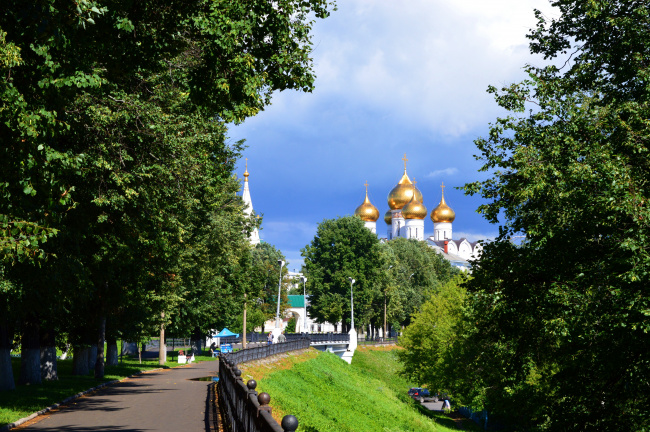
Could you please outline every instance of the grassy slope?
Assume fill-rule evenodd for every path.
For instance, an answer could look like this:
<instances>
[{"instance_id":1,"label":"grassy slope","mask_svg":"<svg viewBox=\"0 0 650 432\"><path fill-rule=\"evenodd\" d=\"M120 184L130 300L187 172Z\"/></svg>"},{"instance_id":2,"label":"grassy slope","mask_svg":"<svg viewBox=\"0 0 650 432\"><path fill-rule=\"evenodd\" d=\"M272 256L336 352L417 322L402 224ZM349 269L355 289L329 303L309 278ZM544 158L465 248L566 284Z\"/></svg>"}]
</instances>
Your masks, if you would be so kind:
<instances>
[{"instance_id":1,"label":"grassy slope","mask_svg":"<svg viewBox=\"0 0 650 432\"><path fill-rule=\"evenodd\" d=\"M105 366L105 378L97 381L92 375L82 376L72 376L72 359L58 360L57 365L59 380L33 386L17 385L15 390L11 391L0 392L0 427L32 414L78 393L87 390L107 381L119 380L139 372L164 367L173 367L179 365L174 362L168 362L163 366L158 365L158 360L144 361L140 365L137 359L126 359L119 366ZM14 377L17 383L20 365L20 358L12 358ZM196 361L214 360L209 357L196 357Z\"/></svg>"},{"instance_id":2,"label":"grassy slope","mask_svg":"<svg viewBox=\"0 0 650 432\"><path fill-rule=\"evenodd\" d=\"M436 423L436 421L422 414L406 394L408 388L413 385L398 375L398 366L396 357L393 352L359 349L355 354L352 365L348 365L336 356L329 353L320 354L302 363L295 362L291 369L282 368L259 379L259 390L268 392L272 397L271 405L280 412L293 414L300 419L300 430L308 432L350 431L361 432L366 431L370 432L383 431L387 432L410 431L444 431L453 430ZM255 376L255 370L250 370L251 375Z\"/></svg>"}]
</instances>

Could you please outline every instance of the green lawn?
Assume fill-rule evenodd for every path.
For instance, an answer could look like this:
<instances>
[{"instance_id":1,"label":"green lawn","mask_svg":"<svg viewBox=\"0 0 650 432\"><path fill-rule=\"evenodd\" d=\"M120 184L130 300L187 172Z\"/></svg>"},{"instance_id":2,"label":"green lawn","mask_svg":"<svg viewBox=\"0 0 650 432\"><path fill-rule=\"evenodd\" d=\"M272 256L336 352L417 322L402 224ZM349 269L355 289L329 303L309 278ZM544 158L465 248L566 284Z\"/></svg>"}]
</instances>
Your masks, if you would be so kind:
<instances>
[{"instance_id":1,"label":"green lawn","mask_svg":"<svg viewBox=\"0 0 650 432\"><path fill-rule=\"evenodd\" d=\"M92 375L84 376L72 376L72 358L57 362L59 381L45 382L41 385L31 386L17 385L15 391L0 392L0 427L29 415L55 403L60 402L68 397L96 386L103 382L122 379L139 372L159 368L166 368L178 366L176 362L168 361L164 366L160 366L157 359L139 363L137 358L133 359L125 357L122 363L117 366L106 366L105 371L105 378L97 381ZM20 358L13 358L12 363L15 381L18 381ZM205 356L195 356L196 361L210 361L215 359Z\"/></svg>"},{"instance_id":2,"label":"green lawn","mask_svg":"<svg viewBox=\"0 0 650 432\"><path fill-rule=\"evenodd\" d=\"M271 395L271 406L277 406L282 412L294 414L300 420L300 431L339 432L352 431L357 432L446 431L457 430L452 421L443 415L425 415L407 395L408 388L415 385L399 375L399 367L394 351L380 351L359 349L355 354L351 366L333 354L323 353L302 363L295 364L289 369L280 369L261 378L259 387Z\"/></svg>"}]
</instances>

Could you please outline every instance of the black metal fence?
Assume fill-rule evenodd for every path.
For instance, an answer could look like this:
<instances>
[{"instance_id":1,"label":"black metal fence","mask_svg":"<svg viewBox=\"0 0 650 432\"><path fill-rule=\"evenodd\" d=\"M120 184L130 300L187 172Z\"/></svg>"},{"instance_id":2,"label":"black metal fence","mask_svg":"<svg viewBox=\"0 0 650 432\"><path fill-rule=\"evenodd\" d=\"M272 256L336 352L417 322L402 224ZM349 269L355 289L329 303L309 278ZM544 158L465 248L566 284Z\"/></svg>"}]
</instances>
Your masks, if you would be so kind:
<instances>
[{"instance_id":1,"label":"black metal fence","mask_svg":"<svg viewBox=\"0 0 650 432\"><path fill-rule=\"evenodd\" d=\"M331 332L327 333L285 333L287 341L298 340L307 338L313 342L349 342L349 334L345 333L336 333ZM268 333L247 333L247 343L265 343L267 340ZM220 338L220 344L234 344L243 342L241 334L239 337L233 336Z\"/></svg>"},{"instance_id":2,"label":"black metal fence","mask_svg":"<svg viewBox=\"0 0 650 432\"><path fill-rule=\"evenodd\" d=\"M255 391L257 384L254 380L249 380L245 385L241 376L241 371L237 368L237 364L258 359L285 352L309 348L310 343L309 339L301 339L281 343L262 346L238 351L233 353L219 355L219 381L218 385L219 405L220 412L225 431L234 432L294 432L298 426L298 421L294 416L288 415L283 418L281 426L271 417L270 396L263 392L259 394Z\"/></svg>"}]
</instances>

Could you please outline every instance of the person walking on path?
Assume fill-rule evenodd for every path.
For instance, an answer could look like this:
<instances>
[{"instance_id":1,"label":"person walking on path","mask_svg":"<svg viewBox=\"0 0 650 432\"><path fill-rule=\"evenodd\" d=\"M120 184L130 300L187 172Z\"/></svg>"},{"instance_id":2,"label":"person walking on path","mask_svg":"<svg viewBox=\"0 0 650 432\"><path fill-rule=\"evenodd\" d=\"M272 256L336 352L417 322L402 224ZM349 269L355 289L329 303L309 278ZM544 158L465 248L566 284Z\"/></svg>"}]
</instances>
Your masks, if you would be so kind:
<instances>
[{"instance_id":1,"label":"person walking on path","mask_svg":"<svg viewBox=\"0 0 650 432\"><path fill-rule=\"evenodd\" d=\"M272 332L269 332L268 335L267 339L268 343L268 345L271 345L273 342L273 337Z\"/></svg>"},{"instance_id":2,"label":"person walking on path","mask_svg":"<svg viewBox=\"0 0 650 432\"><path fill-rule=\"evenodd\" d=\"M284 331L283 333L282 331L278 337L278 341L279 343L283 343L286 342L286 336L284 335Z\"/></svg>"}]
</instances>

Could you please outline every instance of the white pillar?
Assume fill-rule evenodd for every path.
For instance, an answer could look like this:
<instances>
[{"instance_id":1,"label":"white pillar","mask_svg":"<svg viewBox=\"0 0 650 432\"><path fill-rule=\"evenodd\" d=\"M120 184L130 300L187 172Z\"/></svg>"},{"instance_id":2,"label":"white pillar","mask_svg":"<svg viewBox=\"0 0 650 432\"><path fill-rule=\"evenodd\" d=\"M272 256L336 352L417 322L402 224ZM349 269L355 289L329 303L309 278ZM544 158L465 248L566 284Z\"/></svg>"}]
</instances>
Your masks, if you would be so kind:
<instances>
[{"instance_id":1,"label":"white pillar","mask_svg":"<svg viewBox=\"0 0 650 432\"><path fill-rule=\"evenodd\" d=\"M376 222L372 221L364 221L364 224L366 228L370 230L373 234L376 234Z\"/></svg>"},{"instance_id":2,"label":"white pillar","mask_svg":"<svg viewBox=\"0 0 650 432\"><path fill-rule=\"evenodd\" d=\"M436 241L443 240L448 240L452 239L452 223L446 222L440 222L438 223L434 223L434 238Z\"/></svg>"},{"instance_id":3,"label":"white pillar","mask_svg":"<svg viewBox=\"0 0 650 432\"><path fill-rule=\"evenodd\" d=\"M424 220L420 219L406 219L405 223L406 223L407 238L411 238L423 241L424 239Z\"/></svg>"},{"instance_id":4,"label":"white pillar","mask_svg":"<svg viewBox=\"0 0 650 432\"><path fill-rule=\"evenodd\" d=\"M404 229L404 219L400 210L392 210L392 238L394 239L399 237L403 237Z\"/></svg>"}]
</instances>

